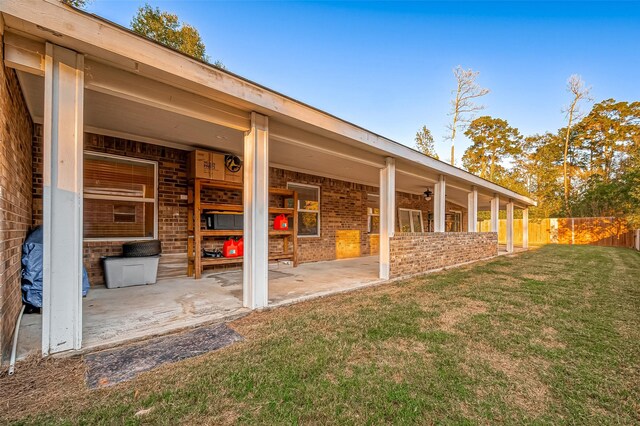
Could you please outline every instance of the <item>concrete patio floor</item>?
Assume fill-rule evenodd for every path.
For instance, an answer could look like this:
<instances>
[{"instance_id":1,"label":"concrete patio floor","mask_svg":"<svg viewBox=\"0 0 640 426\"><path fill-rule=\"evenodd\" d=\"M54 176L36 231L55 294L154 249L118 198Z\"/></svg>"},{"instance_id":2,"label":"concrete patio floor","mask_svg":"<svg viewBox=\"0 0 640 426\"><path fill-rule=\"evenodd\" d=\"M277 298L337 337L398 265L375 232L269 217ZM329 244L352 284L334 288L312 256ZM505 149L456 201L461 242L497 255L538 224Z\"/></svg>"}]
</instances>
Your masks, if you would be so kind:
<instances>
[{"instance_id":1,"label":"concrete patio floor","mask_svg":"<svg viewBox=\"0 0 640 426\"><path fill-rule=\"evenodd\" d=\"M204 273L200 280L186 277L161 280L152 285L110 289L104 287L92 288L83 302L83 351L101 348L199 325L229 320L250 312L242 306L242 270ZM346 291L380 282L378 276L379 264L377 255L359 258L302 264L295 268L281 263L270 265L269 280L269 306L278 306L338 292ZM20 330L18 346L18 357L23 358L40 349L41 331L41 316L36 314L24 315Z\"/></svg>"}]
</instances>

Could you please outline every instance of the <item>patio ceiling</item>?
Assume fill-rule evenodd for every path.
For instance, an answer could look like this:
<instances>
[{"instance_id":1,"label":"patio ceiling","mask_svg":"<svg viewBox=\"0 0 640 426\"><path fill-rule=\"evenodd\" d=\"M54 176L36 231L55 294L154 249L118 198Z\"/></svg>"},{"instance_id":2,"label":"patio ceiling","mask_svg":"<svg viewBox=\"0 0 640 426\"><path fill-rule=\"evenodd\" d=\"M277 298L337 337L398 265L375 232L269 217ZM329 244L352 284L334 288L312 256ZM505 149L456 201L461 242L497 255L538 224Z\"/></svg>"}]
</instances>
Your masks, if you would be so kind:
<instances>
[{"instance_id":1,"label":"patio ceiling","mask_svg":"<svg viewBox=\"0 0 640 426\"><path fill-rule=\"evenodd\" d=\"M84 125L87 132L125 138L188 150L197 148L214 149L242 156L244 132L187 115L86 88ZM384 165L384 156L355 146L272 119L270 123L270 164L275 167L379 187L379 169ZM429 173L406 160L398 159L396 185L398 191L421 195L428 187L432 189L438 176L437 172ZM18 71L19 80L34 122L42 123L44 97L44 77ZM455 204L466 207L471 186L465 181L448 176L446 199ZM479 187L479 210L489 210L491 194L484 194ZM507 200L501 199L501 206L505 207Z\"/></svg>"}]
</instances>

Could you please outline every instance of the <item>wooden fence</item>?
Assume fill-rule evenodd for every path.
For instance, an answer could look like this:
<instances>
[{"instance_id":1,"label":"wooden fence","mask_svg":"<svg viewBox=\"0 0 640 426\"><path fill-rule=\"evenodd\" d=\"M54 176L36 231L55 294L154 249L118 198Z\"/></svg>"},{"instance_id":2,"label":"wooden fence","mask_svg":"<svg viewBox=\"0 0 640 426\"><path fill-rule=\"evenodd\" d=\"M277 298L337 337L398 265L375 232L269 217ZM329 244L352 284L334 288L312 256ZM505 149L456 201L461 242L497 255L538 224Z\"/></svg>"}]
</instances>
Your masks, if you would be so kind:
<instances>
[{"instance_id":1,"label":"wooden fence","mask_svg":"<svg viewBox=\"0 0 640 426\"><path fill-rule=\"evenodd\" d=\"M635 244L635 231L628 228L626 220L621 218L607 217L598 218L559 218L529 219L529 244L533 245L552 244L584 244L591 245L633 248ZM516 246L522 244L522 219L514 219L514 242ZM499 222L499 230L498 235L500 244L506 244L506 220L502 218ZM479 230L483 232L490 231L490 220L479 221Z\"/></svg>"}]
</instances>

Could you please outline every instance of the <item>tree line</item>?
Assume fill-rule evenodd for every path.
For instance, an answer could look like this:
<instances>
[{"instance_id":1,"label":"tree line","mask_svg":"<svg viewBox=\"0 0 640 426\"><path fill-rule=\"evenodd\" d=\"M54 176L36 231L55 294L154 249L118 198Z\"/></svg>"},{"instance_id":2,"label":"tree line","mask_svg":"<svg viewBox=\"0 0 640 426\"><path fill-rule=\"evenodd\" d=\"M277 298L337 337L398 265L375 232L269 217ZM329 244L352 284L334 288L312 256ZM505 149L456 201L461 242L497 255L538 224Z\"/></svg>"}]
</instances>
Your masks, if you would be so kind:
<instances>
[{"instance_id":1,"label":"tree line","mask_svg":"<svg viewBox=\"0 0 640 426\"><path fill-rule=\"evenodd\" d=\"M474 102L489 92L474 82L479 73L457 67L454 71L458 87L453 91L450 130L447 140L451 141L451 164L455 164L454 143L457 131L462 131L472 144L462 154L462 166L465 170L536 200L538 204L530 213L532 217L592 217L607 216L626 217L633 226L640 226L640 101L623 101L607 99L594 103L588 111L585 106L591 102L590 89L578 75L573 75L567 80L568 106L563 110L567 124L558 130L527 136L523 135L505 119L486 115L475 117L476 113L484 108ZM415 135L416 148L426 154L436 157L433 138L428 128L424 125Z\"/></svg>"}]
</instances>

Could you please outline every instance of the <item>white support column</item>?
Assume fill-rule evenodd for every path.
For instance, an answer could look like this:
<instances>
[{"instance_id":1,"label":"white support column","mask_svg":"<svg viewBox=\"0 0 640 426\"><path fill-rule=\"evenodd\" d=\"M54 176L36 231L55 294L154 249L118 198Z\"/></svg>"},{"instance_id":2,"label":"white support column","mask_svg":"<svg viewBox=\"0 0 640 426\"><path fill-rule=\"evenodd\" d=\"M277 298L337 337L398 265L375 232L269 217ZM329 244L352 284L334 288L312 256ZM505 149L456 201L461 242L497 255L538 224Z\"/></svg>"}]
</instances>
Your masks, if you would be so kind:
<instances>
[{"instance_id":1,"label":"white support column","mask_svg":"<svg viewBox=\"0 0 640 426\"><path fill-rule=\"evenodd\" d=\"M514 204L510 199L506 206L507 219L506 222L506 232L507 248L507 252L512 253L514 250Z\"/></svg>"},{"instance_id":2,"label":"white support column","mask_svg":"<svg viewBox=\"0 0 640 426\"><path fill-rule=\"evenodd\" d=\"M434 186L434 198L433 196L434 204L434 232L445 232L446 199L446 183L445 176L440 175L437 182Z\"/></svg>"},{"instance_id":3,"label":"white support column","mask_svg":"<svg viewBox=\"0 0 640 426\"><path fill-rule=\"evenodd\" d=\"M390 279L390 238L394 236L395 232L395 220L396 216L395 209L395 177L396 173L395 162L393 158L388 157L386 160L386 166L380 170L380 220L379 243L379 262L380 266L379 275L379 279Z\"/></svg>"},{"instance_id":4,"label":"white support column","mask_svg":"<svg viewBox=\"0 0 640 426\"><path fill-rule=\"evenodd\" d=\"M499 196L495 193L494 196L491 200L491 204L490 223L491 232L498 232L499 228L499 215L500 205Z\"/></svg>"},{"instance_id":5,"label":"white support column","mask_svg":"<svg viewBox=\"0 0 640 426\"><path fill-rule=\"evenodd\" d=\"M524 249L528 249L529 243L528 221L528 208L524 208L523 210L522 227L522 233L523 231L522 240L522 248Z\"/></svg>"},{"instance_id":6,"label":"white support column","mask_svg":"<svg viewBox=\"0 0 640 426\"><path fill-rule=\"evenodd\" d=\"M44 161L43 178L43 296L42 319L42 356L67 350L80 349L82 337L82 208L83 138L84 57L71 50L47 43L45 59L43 141L43 157Z\"/></svg>"},{"instance_id":7,"label":"white support column","mask_svg":"<svg viewBox=\"0 0 640 426\"><path fill-rule=\"evenodd\" d=\"M253 309L266 307L268 303L268 245L269 161L268 156L269 146L268 117L252 112L251 117L251 129L244 135L244 189L243 193L244 215L244 246L243 269L243 306Z\"/></svg>"},{"instance_id":8,"label":"white support column","mask_svg":"<svg viewBox=\"0 0 640 426\"><path fill-rule=\"evenodd\" d=\"M478 232L477 216L478 206L477 202L478 196L477 187L473 186L471 191L468 195L468 211L467 213L468 221L467 232Z\"/></svg>"}]
</instances>

